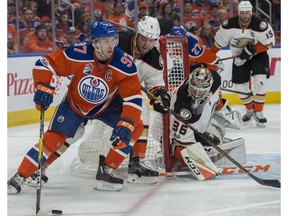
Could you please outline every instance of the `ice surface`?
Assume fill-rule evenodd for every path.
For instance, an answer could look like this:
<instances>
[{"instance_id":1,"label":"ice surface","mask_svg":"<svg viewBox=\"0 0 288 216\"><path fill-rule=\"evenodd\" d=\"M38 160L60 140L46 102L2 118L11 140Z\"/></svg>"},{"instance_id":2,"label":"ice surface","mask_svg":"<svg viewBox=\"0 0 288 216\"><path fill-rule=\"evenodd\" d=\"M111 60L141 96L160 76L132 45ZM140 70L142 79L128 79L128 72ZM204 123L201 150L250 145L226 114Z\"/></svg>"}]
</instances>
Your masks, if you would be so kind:
<instances>
[{"instance_id":1,"label":"ice surface","mask_svg":"<svg viewBox=\"0 0 288 216\"><path fill-rule=\"evenodd\" d=\"M85 178L72 176L69 171L70 164L77 154L78 142L71 146L47 171L49 182L42 187L41 206L43 210L53 207L63 211L63 215L84 216L101 215L124 216L191 216L274 216L281 216L281 198L280 189L262 186L245 174L239 175L229 175L219 176L212 180L200 182L190 176L174 177L160 177L157 185L142 185L124 184L122 192L103 192L94 190L95 177ZM244 137L246 142L247 156L248 162L279 162L280 156L280 105L266 105L264 112L268 120L267 128L257 128L253 123L239 131L231 129L227 130L227 137L232 138ZM39 131L39 124L8 128L8 168L8 179L14 174L27 151L38 141ZM8 202L7 208L9 216L16 216L35 215L36 201L36 189L25 186L20 194L6 197ZM262 178L275 179L280 179L280 171L275 169L272 173L254 174ZM244 113L243 107L233 106L239 110ZM45 123L46 128L49 123ZM88 136L87 132L84 136Z\"/></svg>"}]
</instances>

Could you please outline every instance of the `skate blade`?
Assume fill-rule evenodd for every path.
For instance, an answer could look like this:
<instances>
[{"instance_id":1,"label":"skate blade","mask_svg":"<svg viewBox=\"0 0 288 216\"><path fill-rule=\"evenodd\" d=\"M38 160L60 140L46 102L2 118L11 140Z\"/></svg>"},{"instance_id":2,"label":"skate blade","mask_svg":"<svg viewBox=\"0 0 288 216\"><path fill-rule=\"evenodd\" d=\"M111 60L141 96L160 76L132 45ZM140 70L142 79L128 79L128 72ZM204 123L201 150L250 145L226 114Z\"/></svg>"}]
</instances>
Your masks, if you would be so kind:
<instances>
[{"instance_id":1,"label":"skate blade","mask_svg":"<svg viewBox=\"0 0 288 216\"><path fill-rule=\"evenodd\" d=\"M257 127L261 128L265 128L266 127L266 123L261 123L257 122L256 125Z\"/></svg>"},{"instance_id":2,"label":"skate blade","mask_svg":"<svg viewBox=\"0 0 288 216\"><path fill-rule=\"evenodd\" d=\"M150 177L142 176L144 177L139 177L136 175L132 175L130 174L127 179L128 184L129 183L136 184L149 184L147 185L157 184L158 182L158 178L156 177Z\"/></svg>"},{"instance_id":3,"label":"skate blade","mask_svg":"<svg viewBox=\"0 0 288 216\"><path fill-rule=\"evenodd\" d=\"M111 183L106 182L99 180L97 180L96 185L94 187L95 190L104 191L120 191L122 190L123 184Z\"/></svg>"}]
</instances>

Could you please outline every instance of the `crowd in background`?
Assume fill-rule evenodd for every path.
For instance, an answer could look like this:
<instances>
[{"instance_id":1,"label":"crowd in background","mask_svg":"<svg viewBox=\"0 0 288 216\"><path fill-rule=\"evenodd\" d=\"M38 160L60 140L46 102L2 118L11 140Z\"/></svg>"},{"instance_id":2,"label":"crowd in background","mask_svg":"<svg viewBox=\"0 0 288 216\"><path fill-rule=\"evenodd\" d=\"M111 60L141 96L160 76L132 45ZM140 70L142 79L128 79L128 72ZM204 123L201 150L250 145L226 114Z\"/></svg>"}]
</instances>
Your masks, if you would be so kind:
<instances>
[{"instance_id":1,"label":"crowd in background","mask_svg":"<svg viewBox=\"0 0 288 216\"><path fill-rule=\"evenodd\" d=\"M18 12L16 6L16 0L8 0L7 13L7 36L8 54L37 53L49 52L55 49L62 49L73 43L91 39L89 35L91 22L102 20L110 20L121 25L114 25L120 31L128 31L132 28L135 28L135 0L92 0L93 9L90 8L90 0L54 0L54 10L51 9L51 0L18 0ZM183 0L183 13L180 9L180 0L138 0L138 19L146 15L148 15L158 18L161 26L161 34L166 34L175 25L183 25L188 31L200 36L207 47L210 47L214 41L214 35L220 27L221 23L232 15L237 17L238 13L237 8L239 0ZM272 23L276 36L276 44L280 44L280 8L281 4L280 0L269 0L272 4ZM260 6L265 13L270 12L266 1L259 1ZM255 11L256 0L250 0L253 6L253 10ZM55 17L51 16L53 10ZM234 4L230 8L230 2ZM56 29L54 35L52 29ZM228 11L233 7L233 11ZM180 20L182 15L183 21Z\"/></svg>"}]
</instances>

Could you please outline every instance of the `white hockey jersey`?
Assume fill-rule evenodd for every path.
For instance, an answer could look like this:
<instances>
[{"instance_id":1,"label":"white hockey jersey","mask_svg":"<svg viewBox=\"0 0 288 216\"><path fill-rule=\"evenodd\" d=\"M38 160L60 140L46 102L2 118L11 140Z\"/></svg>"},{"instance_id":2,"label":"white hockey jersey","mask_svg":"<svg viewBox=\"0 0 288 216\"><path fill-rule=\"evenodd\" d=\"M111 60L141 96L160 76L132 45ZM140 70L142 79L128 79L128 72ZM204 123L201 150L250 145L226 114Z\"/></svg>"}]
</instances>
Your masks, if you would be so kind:
<instances>
[{"instance_id":1,"label":"white hockey jersey","mask_svg":"<svg viewBox=\"0 0 288 216\"><path fill-rule=\"evenodd\" d=\"M241 28L239 21L239 17L237 16L224 21L220 28L217 32L215 36L215 44L218 49L220 49L229 45L233 56L239 56L246 45L250 44L254 45L257 54L273 47L275 43L275 36L272 28L269 23L253 15L250 24L245 28Z\"/></svg>"},{"instance_id":2,"label":"white hockey jersey","mask_svg":"<svg viewBox=\"0 0 288 216\"><path fill-rule=\"evenodd\" d=\"M210 93L211 95L208 100L205 104L203 110L200 114L194 114L192 110L191 103L191 98L188 94L188 89L187 91L188 86L187 79L173 91L171 98L171 109L181 116L186 122L197 130L202 133L206 132L210 124L211 119L215 109L219 102L219 94L221 82L221 79L218 73L214 71L211 71L213 76L214 81ZM175 139L181 144L185 145L197 142L193 131L189 128L183 123L171 114L170 117L170 140Z\"/></svg>"}]
</instances>

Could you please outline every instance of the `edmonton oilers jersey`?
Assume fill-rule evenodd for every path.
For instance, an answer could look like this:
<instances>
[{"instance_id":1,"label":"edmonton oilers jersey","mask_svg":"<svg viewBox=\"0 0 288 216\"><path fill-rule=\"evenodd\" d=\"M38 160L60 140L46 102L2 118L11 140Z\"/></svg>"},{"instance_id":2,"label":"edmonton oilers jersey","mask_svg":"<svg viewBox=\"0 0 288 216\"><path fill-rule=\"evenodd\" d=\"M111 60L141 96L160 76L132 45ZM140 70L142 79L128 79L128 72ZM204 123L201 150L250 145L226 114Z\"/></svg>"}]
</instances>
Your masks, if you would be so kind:
<instances>
[{"instance_id":1,"label":"edmonton oilers jersey","mask_svg":"<svg viewBox=\"0 0 288 216\"><path fill-rule=\"evenodd\" d=\"M73 76L68 88L68 100L73 110L78 114L82 116L90 116L88 115L93 109L93 116L98 115L107 109L110 103L112 103L114 98L119 94L123 100L123 111L121 117L124 118L128 118L136 122L139 120L142 107L142 98L140 84L137 74L136 66L126 53L117 47L114 48L114 52L111 59L105 62L99 62L95 56L94 49L91 42L83 42L72 45L64 50L59 50L44 56L36 62L33 72L33 76L35 85L41 82L49 84L53 75L58 76Z\"/></svg>"}]
</instances>

